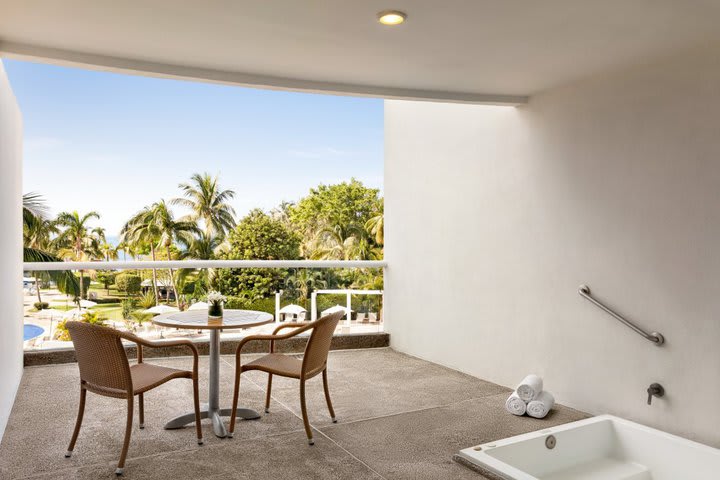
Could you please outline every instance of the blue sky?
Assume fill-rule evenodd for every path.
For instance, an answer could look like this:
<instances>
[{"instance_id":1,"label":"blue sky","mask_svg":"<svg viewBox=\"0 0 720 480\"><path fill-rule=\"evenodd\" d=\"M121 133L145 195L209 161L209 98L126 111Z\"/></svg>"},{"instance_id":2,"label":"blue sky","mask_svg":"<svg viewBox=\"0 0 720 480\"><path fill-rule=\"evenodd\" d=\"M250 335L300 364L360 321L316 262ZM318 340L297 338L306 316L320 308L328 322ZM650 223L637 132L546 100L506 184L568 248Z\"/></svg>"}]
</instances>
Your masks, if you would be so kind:
<instances>
[{"instance_id":1,"label":"blue sky","mask_svg":"<svg viewBox=\"0 0 720 480\"><path fill-rule=\"evenodd\" d=\"M195 172L219 173L223 186L238 192L234 205L239 216L256 207L268 210L284 200L295 201L318 183L335 183L355 177L369 186L383 189L383 100L271 91L107 73L15 61L3 62L24 117L24 192L42 192L54 214L62 210L98 211L109 236L118 233L125 220L142 207L160 199L178 196L177 185Z\"/></svg>"}]
</instances>

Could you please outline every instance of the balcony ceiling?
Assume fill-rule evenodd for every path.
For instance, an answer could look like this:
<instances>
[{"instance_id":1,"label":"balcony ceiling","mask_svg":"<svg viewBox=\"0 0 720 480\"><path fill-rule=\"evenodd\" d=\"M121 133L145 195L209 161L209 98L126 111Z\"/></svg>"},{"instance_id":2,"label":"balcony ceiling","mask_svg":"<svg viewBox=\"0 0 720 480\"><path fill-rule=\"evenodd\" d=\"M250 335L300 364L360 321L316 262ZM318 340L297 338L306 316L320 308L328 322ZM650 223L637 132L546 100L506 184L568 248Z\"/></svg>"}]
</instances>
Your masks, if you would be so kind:
<instances>
[{"instance_id":1,"label":"balcony ceiling","mask_svg":"<svg viewBox=\"0 0 720 480\"><path fill-rule=\"evenodd\" d=\"M399 98L416 98L498 103L522 102L525 96L578 79L652 59L707 42L720 41L720 1L714 0L391 0L207 0L191 2L172 0L116 1L106 0L2 0L0 8L0 49L7 57L48 59L60 63L95 65L101 68L277 88L348 93ZM389 7L407 12L408 22L396 28L377 24L376 13Z\"/></svg>"}]
</instances>

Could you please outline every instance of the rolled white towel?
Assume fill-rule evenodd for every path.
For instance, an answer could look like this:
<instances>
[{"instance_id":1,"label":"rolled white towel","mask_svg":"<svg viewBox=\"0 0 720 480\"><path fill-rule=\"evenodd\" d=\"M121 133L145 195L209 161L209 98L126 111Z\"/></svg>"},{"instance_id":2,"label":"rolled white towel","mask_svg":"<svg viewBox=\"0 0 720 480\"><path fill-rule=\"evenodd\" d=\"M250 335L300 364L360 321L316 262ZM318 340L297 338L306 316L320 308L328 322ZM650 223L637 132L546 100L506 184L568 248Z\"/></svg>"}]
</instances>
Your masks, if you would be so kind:
<instances>
[{"instance_id":1,"label":"rolled white towel","mask_svg":"<svg viewBox=\"0 0 720 480\"><path fill-rule=\"evenodd\" d=\"M520 416L524 415L526 412L527 404L518 396L517 392L513 392L506 401L505 407L508 412L515 415Z\"/></svg>"},{"instance_id":2,"label":"rolled white towel","mask_svg":"<svg viewBox=\"0 0 720 480\"><path fill-rule=\"evenodd\" d=\"M516 390L520 398L526 402L529 402L535 399L543 390L543 379L537 375L531 374L525 377L518 386Z\"/></svg>"},{"instance_id":3,"label":"rolled white towel","mask_svg":"<svg viewBox=\"0 0 720 480\"><path fill-rule=\"evenodd\" d=\"M546 391L543 391L538 395L536 399L528 403L527 408L527 413L532 417L540 419L545 417L553 407L555 401L553 395Z\"/></svg>"}]
</instances>

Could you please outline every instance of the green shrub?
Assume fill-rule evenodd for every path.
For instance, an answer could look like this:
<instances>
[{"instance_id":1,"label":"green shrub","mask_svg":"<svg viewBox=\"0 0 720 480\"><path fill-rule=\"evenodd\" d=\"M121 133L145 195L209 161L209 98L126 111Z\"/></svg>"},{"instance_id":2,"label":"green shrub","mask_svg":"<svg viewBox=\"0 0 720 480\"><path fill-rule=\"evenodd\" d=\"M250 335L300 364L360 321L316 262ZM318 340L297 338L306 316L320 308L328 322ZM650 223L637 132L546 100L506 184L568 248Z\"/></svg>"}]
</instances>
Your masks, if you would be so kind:
<instances>
[{"instance_id":1,"label":"green shrub","mask_svg":"<svg viewBox=\"0 0 720 480\"><path fill-rule=\"evenodd\" d=\"M120 303L123 299L119 297L105 297L103 298L96 298L91 301L93 301L98 304L111 304Z\"/></svg>"},{"instance_id":2,"label":"green shrub","mask_svg":"<svg viewBox=\"0 0 720 480\"><path fill-rule=\"evenodd\" d=\"M97 312L88 311L82 315L78 321L86 323L94 324L99 325L103 325L105 320L107 320L107 317ZM71 338L67 329L66 324L68 320L63 320L56 326L55 337L57 340L66 341L70 341Z\"/></svg>"},{"instance_id":3,"label":"green shrub","mask_svg":"<svg viewBox=\"0 0 720 480\"><path fill-rule=\"evenodd\" d=\"M96 278L99 283L103 285L106 290L109 290L110 285L114 284L116 276L119 274L114 271L98 271L96 274Z\"/></svg>"},{"instance_id":4,"label":"green shrub","mask_svg":"<svg viewBox=\"0 0 720 480\"><path fill-rule=\"evenodd\" d=\"M140 276L135 274L127 273L121 273L116 276L115 281L118 290L128 295L132 295L137 294L141 291L141 286L142 280Z\"/></svg>"},{"instance_id":5,"label":"green shrub","mask_svg":"<svg viewBox=\"0 0 720 480\"><path fill-rule=\"evenodd\" d=\"M233 297L227 297L225 308L232 309L254 310L266 312L274 315L275 311L275 301L274 297L260 298L261 299L252 300L237 296Z\"/></svg>"},{"instance_id":6,"label":"green shrub","mask_svg":"<svg viewBox=\"0 0 720 480\"><path fill-rule=\"evenodd\" d=\"M47 302L35 302L33 305L36 310L41 311L39 310L44 310L49 308L49 303Z\"/></svg>"},{"instance_id":7,"label":"green shrub","mask_svg":"<svg viewBox=\"0 0 720 480\"><path fill-rule=\"evenodd\" d=\"M135 299L128 298L121 301L121 313L123 319L128 320L132 318L131 316L136 307L136 303Z\"/></svg>"},{"instance_id":8,"label":"green shrub","mask_svg":"<svg viewBox=\"0 0 720 480\"><path fill-rule=\"evenodd\" d=\"M144 309L148 309L153 307L156 305L154 293L152 291L148 291L140 297L138 302L138 306Z\"/></svg>"},{"instance_id":9,"label":"green shrub","mask_svg":"<svg viewBox=\"0 0 720 480\"><path fill-rule=\"evenodd\" d=\"M153 316L154 315L150 313L146 313L140 310L137 310L133 312L132 311L131 315L134 320L140 325L141 325L145 322L151 321Z\"/></svg>"}]
</instances>

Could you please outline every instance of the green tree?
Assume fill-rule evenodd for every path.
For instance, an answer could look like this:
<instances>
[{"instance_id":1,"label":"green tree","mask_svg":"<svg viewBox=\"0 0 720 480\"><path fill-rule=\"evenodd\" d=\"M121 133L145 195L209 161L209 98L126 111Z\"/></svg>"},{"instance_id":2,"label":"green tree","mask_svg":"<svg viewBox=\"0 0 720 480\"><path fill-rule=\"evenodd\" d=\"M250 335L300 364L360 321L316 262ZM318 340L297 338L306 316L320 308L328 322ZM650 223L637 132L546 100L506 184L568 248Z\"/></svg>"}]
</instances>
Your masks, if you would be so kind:
<instances>
[{"instance_id":1,"label":"green tree","mask_svg":"<svg viewBox=\"0 0 720 480\"><path fill-rule=\"evenodd\" d=\"M96 273L96 278L98 282L102 283L105 289L107 294L109 295L109 289L111 285L115 283L115 279L118 273L114 271L105 270L101 270Z\"/></svg>"},{"instance_id":2,"label":"green tree","mask_svg":"<svg viewBox=\"0 0 720 480\"><path fill-rule=\"evenodd\" d=\"M181 247L177 257L182 260L208 260L215 259L221 248L223 241L221 237L209 235L204 232L199 232L197 235L189 239L185 238L180 239L179 243ZM178 283L188 286L192 282L191 293L198 296L204 295L209 289L214 288L214 283L217 271L216 269L205 269L183 268L178 271Z\"/></svg>"},{"instance_id":3,"label":"green tree","mask_svg":"<svg viewBox=\"0 0 720 480\"><path fill-rule=\"evenodd\" d=\"M382 200L379 196L379 190L366 187L359 180L353 179L349 182L345 182L333 185L321 185L310 190L310 194L302 199L289 209L291 221L303 231L314 231L317 225L336 226L363 225L375 215L382 210Z\"/></svg>"},{"instance_id":4,"label":"green tree","mask_svg":"<svg viewBox=\"0 0 720 480\"><path fill-rule=\"evenodd\" d=\"M196 225L190 221L177 220L165 201L161 200L135 214L125 225L122 230L122 242L126 245L133 245L136 250L140 250L144 246L149 246L152 260L156 261L156 248L164 248L168 259L172 260L172 247L175 241L181 238L188 238L197 231ZM153 280L153 288L156 301L159 303L157 284L157 270L152 268ZM170 268L170 277L173 290L175 290L174 273ZM177 292L175 291L176 302L180 303Z\"/></svg>"},{"instance_id":5,"label":"green tree","mask_svg":"<svg viewBox=\"0 0 720 480\"><path fill-rule=\"evenodd\" d=\"M37 210L33 213L29 208L26 212L24 208L24 218L23 239L25 248L48 253L52 250L52 236L60 231L55 222L44 217L37 216L44 214L42 210ZM36 291L38 303L42 304L41 289L41 281L50 277L47 272L34 271L33 275L36 281Z\"/></svg>"},{"instance_id":6,"label":"green tree","mask_svg":"<svg viewBox=\"0 0 720 480\"><path fill-rule=\"evenodd\" d=\"M96 259L100 257L100 253L99 246L102 240L102 235L96 230L91 229L89 226L91 220L100 218L99 214L93 210L81 216L77 211L60 213L57 218L57 225L63 228L55 241L58 253L62 258L69 259L76 261L87 261ZM80 298L85 298L84 277L84 270L80 270Z\"/></svg>"},{"instance_id":7,"label":"green tree","mask_svg":"<svg viewBox=\"0 0 720 480\"><path fill-rule=\"evenodd\" d=\"M384 245L384 213L380 212L369 219L365 224L365 228L369 234L373 236L376 243L381 246Z\"/></svg>"},{"instance_id":8,"label":"green tree","mask_svg":"<svg viewBox=\"0 0 720 480\"><path fill-rule=\"evenodd\" d=\"M52 235L58 232L55 223L47 220L48 209L42 196L36 193L23 194L23 229L24 235L23 262L59 262L63 260L53 253L53 243L50 239ZM70 270L57 270L36 273L34 278L48 278L56 283L61 291L70 293L76 298L79 294L80 288L76 277ZM40 299L40 288L36 282L36 286Z\"/></svg>"},{"instance_id":9,"label":"green tree","mask_svg":"<svg viewBox=\"0 0 720 480\"><path fill-rule=\"evenodd\" d=\"M139 293L141 289L142 280L140 276L132 273L121 273L116 276L115 281L118 290L128 295L133 295Z\"/></svg>"},{"instance_id":10,"label":"green tree","mask_svg":"<svg viewBox=\"0 0 720 480\"><path fill-rule=\"evenodd\" d=\"M379 195L379 190L366 187L355 178L350 181L328 186L324 185L311 189L310 194L289 209L290 220L302 234L303 238L301 253L305 258L326 259L369 259L383 256L379 246L369 234L365 227L368 222L382 212L382 199Z\"/></svg>"},{"instance_id":11,"label":"green tree","mask_svg":"<svg viewBox=\"0 0 720 480\"><path fill-rule=\"evenodd\" d=\"M202 174L196 173L191 176L190 183L180 183L179 187L183 193L183 198L172 199L173 204L184 206L192 212L187 220L195 222L201 221L205 232L208 237L215 236L224 237L226 233L235 227L235 212L228 202L235 197L235 192L231 190L223 190L218 183L218 176L212 176L207 173Z\"/></svg>"},{"instance_id":12,"label":"green tree","mask_svg":"<svg viewBox=\"0 0 720 480\"><path fill-rule=\"evenodd\" d=\"M327 283L324 272L317 270L303 268L305 269L297 269L286 278L286 288L292 293L296 293L298 299L303 306L307 307L307 300L313 290L327 288Z\"/></svg>"},{"instance_id":13,"label":"green tree","mask_svg":"<svg viewBox=\"0 0 720 480\"><path fill-rule=\"evenodd\" d=\"M119 249L115 246L111 244L104 240L99 246L100 252L105 261L118 260L119 256Z\"/></svg>"},{"instance_id":14,"label":"green tree","mask_svg":"<svg viewBox=\"0 0 720 480\"><path fill-rule=\"evenodd\" d=\"M227 237L228 246L226 250L219 254L219 258L228 259L263 260L299 259L300 237L281 221L274 219L260 210L252 211L238 223L237 227ZM223 269L218 272L217 283L219 290L227 295L238 296L250 299L257 299L271 295L282 287L286 272L280 269L264 269L245 268L241 269Z\"/></svg>"},{"instance_id":15,"label":"green tree","mask_svg":"<svg viewBox=\"0 0 720 480\"><path fill-rule=\"evenodd\" d=\"M158 246L164 247L168 260L172 260L172 255L171 248L177 239L185 239L186 241L192 238L192 234L198 231L196 224L190 221L176 220L173 213L168 207L165 201L161 200L153 205L152 212L153 217L152 220L156 225L158 234ZM174 292L177 306L179 307L180 303L179 295L176 288L173 269L169 268L170 282Z\"/></svg>"}]
</instances>

